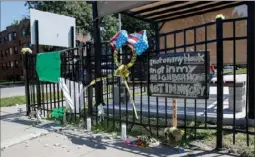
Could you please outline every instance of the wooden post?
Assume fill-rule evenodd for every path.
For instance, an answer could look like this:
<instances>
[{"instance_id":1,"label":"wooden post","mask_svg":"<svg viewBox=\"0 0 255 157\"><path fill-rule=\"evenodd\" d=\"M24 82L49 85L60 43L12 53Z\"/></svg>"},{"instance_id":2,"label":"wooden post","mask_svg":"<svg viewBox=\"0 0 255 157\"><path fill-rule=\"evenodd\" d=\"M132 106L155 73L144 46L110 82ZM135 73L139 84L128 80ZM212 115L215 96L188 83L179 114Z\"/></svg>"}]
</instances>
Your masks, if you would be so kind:
<instances>
[{"instance_id":1,"label":"wooden post","mask_svg":"<svg viewBox=\"0 0 255 157\"><path fill-rule=\"evenodd\" d=\"M67 113L66 108L65 109L63 119L63 125L65 126L67 121L66 116L66 111Z\"/></svg>"},{"instance_id":2,"label":"wooden post","mask_svg":"<svg viewBox=\"0 0 255 157\"><path fill-rule=\"evenodd\" d=\"M173 108L172 121L172 126L176 128L177 128L177 103L176 99L173 99Z\"/></svg>"}]
</instances>

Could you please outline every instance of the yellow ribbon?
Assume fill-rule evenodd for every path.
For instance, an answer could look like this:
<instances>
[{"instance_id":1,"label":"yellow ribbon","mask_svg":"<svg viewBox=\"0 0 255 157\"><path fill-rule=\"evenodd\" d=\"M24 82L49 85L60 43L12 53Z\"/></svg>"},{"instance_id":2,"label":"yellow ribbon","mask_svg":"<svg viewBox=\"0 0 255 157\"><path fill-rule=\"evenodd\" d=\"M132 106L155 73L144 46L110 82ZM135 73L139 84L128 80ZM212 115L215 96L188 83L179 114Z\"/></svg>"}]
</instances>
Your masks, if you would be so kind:
<instances>
[{"instance_id":1,"label":"yellow ribbon","mask_svg":"<svg viewBox=\"0 0 255 157\"><path fill-rule=\"evenodd\" d=\"M87 88L93 85L97 82L106 80L108 78L117 77L121 77L123 79L125 86L127 89L130 96L130 100L133 106L134 111L136 119L138 119L138 117L135 104L133 98L132 94L127 82L127 79L130 73L128 69L134 65L137 57L136 53L132 50L133 55L129 63L125 65L123 63L121 66L118 60L118 51L116 50L115 49L113 57L114 61L115 64L118 68L115 70L113 76L112 74L108 74L108 75L103 77L97 78L91 81L89 85L84 88Z\"/></svg>"}]
</instances>

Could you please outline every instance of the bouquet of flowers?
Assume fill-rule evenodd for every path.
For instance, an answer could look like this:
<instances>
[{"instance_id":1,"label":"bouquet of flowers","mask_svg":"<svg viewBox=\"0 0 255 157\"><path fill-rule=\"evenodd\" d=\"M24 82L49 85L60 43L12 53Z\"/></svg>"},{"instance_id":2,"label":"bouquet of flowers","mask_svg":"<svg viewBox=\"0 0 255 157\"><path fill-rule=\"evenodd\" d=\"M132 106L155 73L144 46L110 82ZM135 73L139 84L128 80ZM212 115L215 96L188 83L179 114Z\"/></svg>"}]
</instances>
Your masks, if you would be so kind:
<instances>
[{"instance_id":1,"label":"bouquet of flowers","mask_svg":"<svg viewBox=\"0 0 255 157\"><path fill-rule=\"evenodd\" d=\"M138 136L137 140L128 142L126 140L125 142L126 144L134 146L143 147L141 148L155 147L159 146L160 143L155 138L148 136Z\"/></svg>"}]
</instances>

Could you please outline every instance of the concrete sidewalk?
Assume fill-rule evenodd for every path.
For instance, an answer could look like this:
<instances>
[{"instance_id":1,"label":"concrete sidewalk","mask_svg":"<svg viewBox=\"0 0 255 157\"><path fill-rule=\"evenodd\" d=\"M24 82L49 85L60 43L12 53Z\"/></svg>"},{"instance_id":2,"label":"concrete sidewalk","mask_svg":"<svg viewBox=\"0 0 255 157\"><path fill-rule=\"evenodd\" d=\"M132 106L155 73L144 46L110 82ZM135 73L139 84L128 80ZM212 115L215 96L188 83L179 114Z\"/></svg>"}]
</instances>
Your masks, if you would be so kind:
<instances>
[{"instance_id":1,"label":"concrete sidewalk","mask_svg":"<svg viewBox=\"0 0 255 157\"><path fill-rule=\"evenodd\" d=\"M213 156L226 156L228 155L219 154L212 152L185 150L185 153L179 153L178 149L169 147L162 146L155 148L141 148L128 146L118 138L113 139L111 135L102 133L98 134L87 133L85 129L80 129L69 126L60 132L55 131L56 126L53 122L45 121L37 127L30 126L34 122L24 116L19 117L16 106L10 108L1 108L1 157L12 157L16 156L23 157L135 157L133 156L142 157L148 156L152 157L183 156L204 156L208 157Z\"/></svg>"},{"instance_id":2,"label":"concrete sidewalk","mask_svg":"<svg viewBox=\"0 0 255 157\"><path fill-rule=\"evenodd\" d=\"M74 137L69 136L71 135L61 135L57 133L52 133L35 139L29 140L31 141L20 143L22 144L15 145L2 151L2 157L15 157L13 156L25 157L84 157L143 157L147 156L154 157L165 157L169 156L178 157L191 155L196 156L224 156L224 155L212 153L208 153L201 151L195 151L191 152L191 151L184 153L178 153L178 151L172 148L163 147L157 148L143 148L131 147L124 144L121 141L117 142L118 141L111 142L111 140L92 140L82 136Z\"/></svg>"},{"instance_id":3,"label":"concrete sidewalk","mask_svg":"<svg viewBox=\"0 0 255 157\"><path fill-rule=\"evenodd\" d=\"M40 128L36 128L32 126L33 122L33 121L24 116L25 114L25 105L23 105L19 107L5 107L1 108L0 114L1 124L1 149L10 147L11 146L22 142L33 138L41 136L48 133L48 130ZM21 108L23 112L19 113L17 108Z\"/></svg>"}]
</instances>

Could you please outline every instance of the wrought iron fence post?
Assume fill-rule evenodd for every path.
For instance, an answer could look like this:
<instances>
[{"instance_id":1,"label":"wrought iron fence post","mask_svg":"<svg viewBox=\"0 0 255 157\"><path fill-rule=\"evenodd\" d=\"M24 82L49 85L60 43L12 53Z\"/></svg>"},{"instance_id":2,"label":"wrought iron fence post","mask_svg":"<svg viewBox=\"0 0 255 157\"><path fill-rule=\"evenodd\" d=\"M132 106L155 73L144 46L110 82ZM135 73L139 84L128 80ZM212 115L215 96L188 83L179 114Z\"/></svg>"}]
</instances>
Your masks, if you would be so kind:
<instances>
[{"instance_id":1,"label":"wrought iron fence post","mask_svg":"<svg viewBox=\"0 0 255 157\"><path fill-rule=\"evenodd\" d=\"M23 60L24 58L23 63L23 67L26 67L24 68L23 68L25 76L24 79L25 77L25 86L26 102L26 113L27 117L29 115L31 111L30 106L30 99L29 86L29 82L28 67L29 67L28 64L28 54L24 54L26 55L23 55Z\"/></svg>"},{"instance_id":2,"label":"wrought iron fence post","mask_svg":"<svg viewBox=\"0 0 255 157\"><path fill-rule=\"evenodd\" d=\"M255 56L255 49L254 45L255 39L255 33L254 28L255 30L255 25L254 21L255 15L254 8L255 10L255 2L247 2L248 10L247 30L247 35L248 39L247 44L247 70L248 80L247 87L248 87L247 91L248 97L248 103L247 103L249 107L248 109L249 115L247 116L251 119L255 119L255 81L254 83L255 77L255 62L254 64Z\"/></svg>"},{"instance_id":3,"label":"wrought iron fence post","mask_svg":"<svg viewBox=\"0 0 255 157\"><path fill-rule=\"evenodd\" d=\"M87 49L87 57L86 57L87 59L85 65L86 63L86 70L89 70L87 71L88 73L88 82L91 82L92 80L92 71L91 62L92 64L91 55L91 43L86 42L88 43L86 43ZM89 86L87 90L88 92L88 117L90 117L92 120L92 114L93 110L92 112L93 100L93 87L91 86Z\"/></svg>"},{"instance_id":4,"label":"wrought iron fence post","mask_svg":"<svg viewBox=\"0 0 255 157\"><path fill-rule=\"evenodd\" d=\"M217 149L221 149L222 147L222 140L223 122L223 24L222 19L221 17L216 19L216 31L217 49L217 138L216 145Z\"/></svg>"},{"instance_id":5,"label":"wrought iron fence post","mask_svg":"<svg viewBox=\"0 0 255 157\"><path fill-rule=\"evenodd\" d=\"M93 25L94 37L93 35L94 43L94 47L95 55L94 53L95 67L95 78L98 78L102 76L101 69L101 48L100 29L98 15L97 3L96 1L92 3L93 13ZM103 84L102 81L95 83L95 91L96 105L98 105L103 102L103 87L102 89Z\"/></svg>"},{"instance_id":6,"label":"wrought iron fence post","mask_svg":"<svg viewBox=\"0 0 255 157\"><path fill-rule=\"evenodd\" d=\"M39 24L38 20L35 20L35 40L36 50L36 54L40 53L39 52L39 26L38 22ZM37 101L38 107L42 108L41 107L41 94L40 81L38 75L36 81L37 81L36 85L37 93Z\"/></svg>"}]
</instances>

